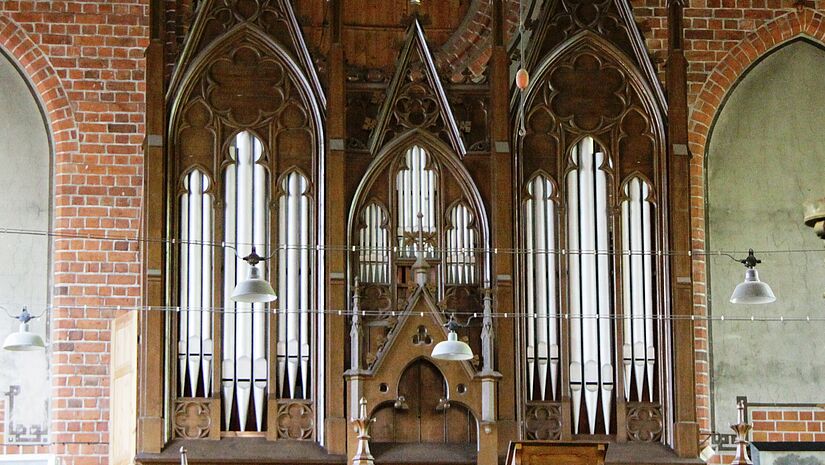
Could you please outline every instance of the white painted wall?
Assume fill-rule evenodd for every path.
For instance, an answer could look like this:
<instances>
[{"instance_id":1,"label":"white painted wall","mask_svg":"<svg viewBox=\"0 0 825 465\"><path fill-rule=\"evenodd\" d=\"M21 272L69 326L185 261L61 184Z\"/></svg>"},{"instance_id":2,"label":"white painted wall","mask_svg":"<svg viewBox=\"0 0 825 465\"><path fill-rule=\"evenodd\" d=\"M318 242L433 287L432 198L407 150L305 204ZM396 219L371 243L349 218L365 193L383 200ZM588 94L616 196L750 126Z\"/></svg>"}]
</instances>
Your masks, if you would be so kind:
<instances>
[{"instance_id":1,"label":"white painted wall","mask_svg":"<svg viewBox=\"0 0 825 465\"><path fill-rule=\"evenodd\" d=\"M0 228L17 228L44 231L50 228L51 177L50 172L51 150L43 115L27 83L7 56L0 52ZM31 313L40 314L48 303L49 275L49 239L39 236L0 234L0 304L13 314L17 314L23 305L29 305ZM5 401L6 421L11 420L29 430L32 425L48 426L48 414L46 405L50 392L47 358L45 351L27 352L9 352L0 350L0 400ZM18 328L18 322L8 318L0 310L0 341ZM47 340L47 315L31 323L32 329ZM20 395L15 398L14 412L9 412L7 393L10 385L20 385ZM12 440L7 424L4 440L7 444Z\"/></svg>"}]
</instances>

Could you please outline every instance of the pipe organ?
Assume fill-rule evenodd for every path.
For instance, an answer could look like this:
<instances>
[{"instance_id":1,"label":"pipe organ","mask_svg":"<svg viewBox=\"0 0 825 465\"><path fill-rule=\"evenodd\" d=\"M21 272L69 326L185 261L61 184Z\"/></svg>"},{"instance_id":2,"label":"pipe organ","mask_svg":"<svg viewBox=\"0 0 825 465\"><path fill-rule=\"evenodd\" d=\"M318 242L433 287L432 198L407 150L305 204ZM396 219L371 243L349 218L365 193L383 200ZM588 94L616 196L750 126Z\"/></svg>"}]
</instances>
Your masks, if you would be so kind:
<instances>
[{"instance_id":1,"label":"pipe organ","mask_svg":"<svg viewBox=\"0 0 825 465\"><path fill-rule=\"evenodd\" d=\"M610 162L593 138L585 137L573 148L571 156L575 169L567 175L567 234L569 251L568 260L568 287L570 319L570 391L573 408L573 426L575 434L579 432L579 417L583 413L587 419L585 433L596 433L598 410L602 411L600 430L609 435L614 382L612 317L613 311L610 263L611 241L608 228L607 179L605 168Z\"/></svg>"},{"instance_id":2,"label":"pipe organ","mask_svg":"<svg viewBox=\"0 0 825 465\"><path fill-rule=\"evenodd\" d=\"M414 146L407 150L404 159L404 168L398 172L396 185L398 206L397 229L397 236L402 247L403 256L413 257L418 247L414 239L419 230L429 234L435 233L437 226L437 196L438 190L436 173L429 165L428 155L422 147ZM429 243L426 248L430 257L435 253L433 244Z\"/></svg>"},{"instance_id":3,"label":"pipe organ","mask_svg":"<svg viewBox=\"0 0 825 465\"><path fill-rule=\"evenodd\" d=\"M675 419L684 409L684 395L671 384L691 376L686 357L676 357L673 329L662 317L674 310L666 251L673 236L689 229L683 223L673 227L665 98L627 0L610 0L588 8L573 0L535 3L524 37L506 32L507 2L490 2L491 52L473 57L473 68L452 69L463 14L480 2L389 2L405 13L363 19L350 13L365 1L214 0L199 3L175 48L153 51L156 72L168 72L150 105L157 117L163 162L146 166L147 184L164 186L163 205L146 209L156 235L180 242L166 249L153 245L150 305L180 307L177 315L145 322L141 338L165 334L164 350L142 354L142 386L151 391L153 380L164 379L153 398L164 406L141 417L139 440L150 458L171 441L227 440L216 461L229 463L269 456L265 463L346 463L357 441L348 420L360 414L362 396L372 419L379 463L393 463L400 442L446 453L444 462L495 465L509 440L606 441L632 449L633 442L654 442L677 448ZM247 278L251 266L242 259L254 248L265 260L257 265L278 296L271 304L233 302L230 297L236 285ZM478 356L468 361L448 362L432 358L433 346L447 339L445 325L452 315L459 324L457 335ZM507 70L517 69L508 52L529 36L519 63L531 76L526 88L517 91ZM160 11L160 29L181 19ZM163 33L152 43L163 47L175 34Z\"/></svg>"},{"instance_id":4,"label":"pipe organ","mask_svg":"<svg viewBox=\"0 0 825 465\"><path fill-rule=\"evenodd\" d=\"M179 273L187 278L180 288L180 309L178 346L179 392L181 396L196 397L210 391L213 350L213 333L211 324L213 249L212 245L213 223L213 201L209 189L209 179L201 170L194 169L183 178L183 193L180 200L181 250L179 262Z\"/></svg>"},{"instance_id":5,"label":"pipe organ","mask_svg":"<svg viewBox=\"0 0 825 465\"><path fill-rule=\"evenodd\" d=\"M250 132L241 132L235 138L230 148L231 163L225 168L225 215L224 234L225 240L237 253L225 253L223 291L226 310L223 316L223 369L221 385L224 402L224 429L242 431L263 431L263 422L268 384L267 350L268 344L268 327L265 304L234 302L230 298L235 285L247 277L249 265L240 258L251 252L252 247L265 252L269 250L268 174L261 162L264 156L262 142Z\"/></svg>"},{"instance_id":6,"label":"pipe organ","mask_svg":"<svg viewBox=\"0 0 825 465\"><path fill-rule=\"evenodd\" d=\"M527 197L524 208L526 259L525 287L526 338L527 377L528 399L533 400L554 400L558 399L559 363L559 339L557 285L558 278L557 265L557 255L553 252L557 249L556 230L556 206L554 200L554 186L551 180L541 174L531 180L527 186Z\"/></svg>"},{"instance_id":7,"label":"pipe organ","mask_svg":"<svg viewBox=\"0 0 825 465\"><path fill-rule=\"evenodd\" d=\"M311 334L310 315L313 309L310 297L312 274L309 266L311 253L309 237L310 217L307 179L298 172L290 172L282 179L278 218L279 226L278 263L279 268L278 293L278 339L277 343L278 389L279 397L298 399L307 398L310 390L311 374L310 358Z\"/></svg>"},{"instance_id":8,"label":"pipe organ","mask_svg":"<svg viewBox=\"0 0 825 465\"><path fill-rule=\"evenodd\" d=\"M390 253L388 231L388 219L385 210L376 203L372 203L363 209L362 222L359 233L359 244L360 248L359 255L359 277L363 282L380 283L389 283L389 257Z\"/></svg>"},{"instance_id":9,"label":"pipe organ","mask_svg":"<svg viewBox=\"0 0 825 465\"><path fill-rule=\"evenodd\" d=\"M626 182L623 189L624 200L621 205L623 301L624 313L623 326L623 355L624 393L626 400L651 401L655 398L654 383L654 372L656 353L654 324L655 294L653 255L655 248L652 226L653 222L650 186L642 179L635 177Z\"/></svg>"},{"instance_id":10,"label":"pipe organ","mask_svg":"<svg viewBox=\"0 0 825 465\"><path fill-rule=\"evenodd\" d=\"M476 263L477 248L476 232L473 226L473 218L469 208L464 203L458 203L448 210L447 216L449 223L446 235L446 245L447 283L457 285L475 284L477 282Z\"/></svg>"}]
</instances>

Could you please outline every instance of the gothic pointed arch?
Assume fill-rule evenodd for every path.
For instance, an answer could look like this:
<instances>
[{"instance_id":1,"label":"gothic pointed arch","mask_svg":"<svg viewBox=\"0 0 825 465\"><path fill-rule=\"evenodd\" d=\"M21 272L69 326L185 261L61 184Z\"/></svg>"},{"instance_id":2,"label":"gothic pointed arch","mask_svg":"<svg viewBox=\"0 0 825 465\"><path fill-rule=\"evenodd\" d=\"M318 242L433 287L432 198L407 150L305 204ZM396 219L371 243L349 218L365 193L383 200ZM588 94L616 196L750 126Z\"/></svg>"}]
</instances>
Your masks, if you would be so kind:
<instances>
[{"instance_id":1,"label":"gothic pointed arch","mask_svg":"<svg viewBox=\"0 0 825 465\"><path fill-rule=\"evenodd\" d=\"M540 20L527 61L532 80L522 96L525 111L514 118L513 137L516 142L521 234L518 240L527 253L517 256L521 302L529 316L519 327L524 360L524 433L529 437L568 437L572 435L615 435L637 440L663 441L672 410L665 397L669 355L666 351L669 325L656 317L665 313L665 262L655 255L665 247L666 227L664 208L654 207L653 198L661 199L666 171L666 102L625 1L570 2L563 0L554 3ZM656 434L638 434L639 423L628 412L640 409L652 414Z\"/></svg>"},{"instance_id":2,"label":"gothic pointed arch","mask_svg":"<svg viewBox=\"0 0 825 465\"><path fill-rule=\"evenodd\" d=\"M602 38L607 42L614 45L632 64L650 85L661 112L666 112L667 105L662 87L659 81L642 36L634 20L631 3L623 0L598 0L581 2L573 0L559 0L552 3L542 14L530 40L530 46L526 56L527 68L532 71L537 69L538 65L555 50L564 49L571 39L582 32L588 32Z\"/></svg>"},{"instance_id":3,"label":"gothic pointed arch","mask_svg":"<svg viewBox=\"0 0 825 465\"><path fill-rule=\"evenodd\" d=\"M472 211L479 234L476 251L480 256L480 275L483 280L489 279L488 260L483 251L489 247L490 231L486 207L472 176L457 155L441 140L430 133L415 128L384 145L371 162L364 177L359 184L354 194L348 217L348 239L353 246L358 213L367 200L374 197L382 200L391 210L397 202L397 197L392 192L397 187L387 188L395 183L396 172L389 172L397 168L408 150L414 147L421 149L438 174L439 205L436 211L440 215L444 215L449 205L458 200L465 200ZM417 211L412 211L411 224L415 228ZM391 224L397 226L399 221L395 218Z\"/></svg>"},{"instance_id":4,"label":"gothic pointed arch","mask_svg":"<svg viewBox=\"0 0 825 465\"><path fill-rule=\"evenodd\" d=\"M170 96L179 92L178 87L187 81L184 74L204 51L214 43L222 40L233 31L245 27L252 27L259 30L263 36L270 37L281 46L284 52L306 78L311 87L311 93L318 96L321 109L326 107L326 99L321 84L305 43L291 2L286 0L239 1L225 0L204 0L198 7L192 26L185 39L183 49L176 63L169 88Z\"/></svg>"},{"instance_id":5,"label":"gothic pointed arch","mask_svg":"<svg viewBox=\"0 0 825 465\"><path fill-rule=\"evenodd\" d=\"M172 437L187 438L187 428L174 428L175 421L185 421L194 412L210 421L197 435L216 439L225 434L252 433L274 439L315 440L323 408L316 403L323 395L323 327L316 312L310 311L322 305L320 271L325 261L317 246L324 239L317 219L323 215L323 112L324 100L306 58L289 1L208 0L198 7L197 18L175 72L167 99L167 176L170 183L183 183L185 190L173 205L167 235L186 244L170 258L174 272L168 293L168 304L182 307L181 316L170 321L169 333L177 336L168 343L177 360L169 370L170 404L183 410L172 421ZM269 281L281 299L273 304L236 301L233 289L251 276ZM268 259L256 265L242 260L254 250ZM223 312L209 312L210 307L223 308ZM193 401L198 409L186 410ZM270 308L283 310L275 315Z\"/></svg>"},{"instance_id":6,"label":"gothic pointed arch","mask_svg":"<svg viewBox=\"0 0 825 465\"><path fill-rule=\"evenodd\" d=\"M408 131L417 129L432 132L462 158L466 152L465 146L425 38L424 32L418 18L414 18L409 26L404 46L398 59L398 67L387 89L387 95L378 114L376 126L372 131L369 144L370 150L373 154L377 154L387 142L402 135Z\"/></svg>"}]
</instances>

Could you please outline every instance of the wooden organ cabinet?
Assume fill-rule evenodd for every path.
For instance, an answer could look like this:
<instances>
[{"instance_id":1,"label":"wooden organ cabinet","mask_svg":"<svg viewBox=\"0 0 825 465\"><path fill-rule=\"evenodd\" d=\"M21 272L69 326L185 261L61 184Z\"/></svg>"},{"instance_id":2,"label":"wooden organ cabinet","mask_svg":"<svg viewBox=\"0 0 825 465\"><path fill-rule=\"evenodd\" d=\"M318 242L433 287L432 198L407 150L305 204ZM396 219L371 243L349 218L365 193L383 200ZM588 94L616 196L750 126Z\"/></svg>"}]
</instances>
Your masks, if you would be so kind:
<instances>
[{"instance_id":1,"label":"wooden organ cabinet","mask_svg":"<svg viewBox=\"0 0 825 465\"><path fill-rule=\"evenodd\" d=\"M175 463L183 445L191 463L350 463L359 445L352 423L365 400L375 463L501 463L511 441L525 441L526 457L565 456L540 449L603 444L593 460L600 463L693 463L697 453L691 328L659 317L691 312L690 262L663 252L689 245L684 59L681 53L681 2L671 2L667 99L626 0L566 0L525 2L528 34L521 36L509 18L517 1L424 1L155 0L151 2L151 43L147 51L146 237L166 239L147 243L145 253L145 304L176 310L140 315L137 463ZM279 297L270 304L234 302L229 296L251 270L243 258L254 249L267 259L257 267ZM450 316L460 322L459 337L470 345L476 357L464 363L432 359L433 346L446 339ZM533 77L524 92L515 88L511 77L522 62ZM464 46L467 26L487 17L475 47Z\"/></svg>"}]
</instances>

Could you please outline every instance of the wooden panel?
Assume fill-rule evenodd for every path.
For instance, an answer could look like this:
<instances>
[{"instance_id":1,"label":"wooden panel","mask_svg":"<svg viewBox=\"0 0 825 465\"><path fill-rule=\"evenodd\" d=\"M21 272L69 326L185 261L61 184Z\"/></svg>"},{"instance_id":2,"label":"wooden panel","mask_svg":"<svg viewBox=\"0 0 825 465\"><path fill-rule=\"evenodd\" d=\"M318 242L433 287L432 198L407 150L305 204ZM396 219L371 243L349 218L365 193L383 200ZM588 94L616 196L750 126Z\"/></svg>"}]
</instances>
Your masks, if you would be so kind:
<instances>
[{"instance_id":1,"label":"wooden panel","mask_svg":"<svg viewBox=\"0 0 825 465\"><path fill-rule=\"evenodd\" d=\"M566 443L540 442L512 442L508 452L507 465L536 465L553 464L576 465L603 465L608 444L604 443Z\"/></svg>"},{"instance_id":2,"label":"wooden panel","mask_svg":"<svg viewBox=\"0 0 825 465\"><path fill-rule=\"evenodd\" d=\"M110 398L111 406L110 433L111 441L109 461L110 465L125 465L133 463L136 445L136 425L137 383L137 348L138 316L137 312L129 312L114 319L111 340L111 377Z\"/></svg>"}]
</instances>

